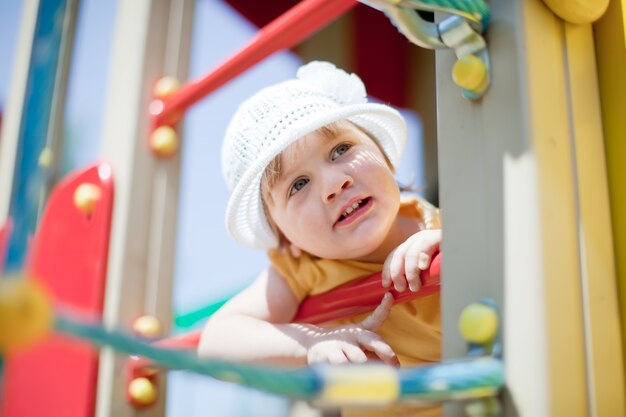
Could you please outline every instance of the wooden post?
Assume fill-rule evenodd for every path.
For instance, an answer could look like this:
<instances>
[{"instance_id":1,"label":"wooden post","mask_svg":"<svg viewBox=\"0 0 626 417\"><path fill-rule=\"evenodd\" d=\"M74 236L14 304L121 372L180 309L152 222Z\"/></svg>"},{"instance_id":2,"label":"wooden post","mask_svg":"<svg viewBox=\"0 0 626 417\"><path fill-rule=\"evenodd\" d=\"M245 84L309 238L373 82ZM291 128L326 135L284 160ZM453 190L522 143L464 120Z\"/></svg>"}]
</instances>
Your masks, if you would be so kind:
<instances>
[{"instance_id":1,"label":"wooden post","mask_svg":"<svg viewBox=\"0 0 626 417\"><path fill-rule=\"evenodd\" d=\"M171 287L175 255L176 221L179 187L180 152L165 158L157 157L148 147L148 137L151 132L148 110L156 80L166 75L182 79L186 78L193 8L193 0L139 1L119 2L109 84L109 94L104 122L103 159L111 163L115 180L115 193L104 316L106 326L129 328L135 318L143 314L151 314L161 321L163 332L169 332L171 317ZM112 349L104 348L101 355L96 415L121 417L138 415L155 416L164 414L165 378L159 379L159 398L155 406L139 411L133 408L126 400L127 383L124 373L124 357L116 357Z\"/></svg>"}]
</instances>

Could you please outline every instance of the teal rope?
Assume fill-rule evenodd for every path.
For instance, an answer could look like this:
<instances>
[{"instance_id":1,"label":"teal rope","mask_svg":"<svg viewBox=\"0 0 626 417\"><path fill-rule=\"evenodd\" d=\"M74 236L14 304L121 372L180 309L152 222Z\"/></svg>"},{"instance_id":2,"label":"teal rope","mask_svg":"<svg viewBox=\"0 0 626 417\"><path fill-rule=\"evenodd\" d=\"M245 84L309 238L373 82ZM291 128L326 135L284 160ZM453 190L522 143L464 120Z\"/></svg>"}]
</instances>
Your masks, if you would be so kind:
<instances>
[{"instance_id":1,"label":"teal rope","mask_svg":"<svg viewBox=\"0 0 626 417\"><path fill-rule=\"evenodd\" d=\"M209 317L213 314L227 302L233 297L230 296L223 299L219 300L199 309L183 314L179 314L174 317L174 323L178 329L188 329L193 327L200 322L205 319Z\"/></svg>"},{"instance_id":2,"label":"teal rope","mask_svg":"<svg viewBox=\"0 0 626 417\"><path fill-rule=\"evenodd\" d=\"M486 28L489 22L490 16L489 6L482 0L411 0L417 7L432 11L443 10L450 12L459 11L473 15L478 14L480 17L481 23L483 28Z\"/></svg>"},{"instance_id":3,"label":"teal rope","mask_svg":"<svg viewBox=\"0 0 626 417\"><path fill-rule=\"evenodd\" d=\"M477 13L483 16L489 14L489 8L483 0L411 0L418 6L422 5L428 8L443 8L451 10L456 10L472 14Z\"/></svg>"},{"instance_id":4,"label":"teal rope","mask_svg":"<svg viewBox=\"0 0 626 417\"><path fill-rule=\"evenodd\" d=\"M453 362L449 362L411 369L404 369L399 371L402 398L408 399L413 398L437 400L447 400L455 398L467 398L479 396L495 395L498 389L504 385L504 366L500 359L488 357L465 359Z\"/></svg>"},{"instance_id":5,"label":"teal rope","mask_svg":"<svg viewBox=\"0 0 626 417\"><path fill-rule=\"evenodd\" d=\"M85 323L63 315L58 315L55 319L55 327L57 331L90 341L101 346L109 346L121 352L131 355L138 355L151 360L160 366L173 369L184 369L225 381L232 382L271 393L301 399L316 399L333 376L328 373L329 365L295 369L283 369L264 366L239 364L210 359L201 359L192 351L160 348L122 332L106 330L101 325ZM422 367L398 370L397 375L400 386L400 394L398 400L424 400L441 401L462 398L481 398L495 395L504 384L504 373L502 360L489 357L464 359L456 362L440 363Z\"/></svg>"},{"instance_id":6,"label":"teal rope","mask_svg":"<svg viewBox=\"0 0 626 417\"><path fill-rule=\"evenodd\" d=\"M189 370L221 380L237 383L249 387L276 394L297 398L310 398L316 396L320 389L321 383L318 375L309 368L293 370L289 369L279 369L263 366L238 364L208 359L200 359L194 352L183 350L163 349L124 333L117 331L106 330L100 325L83 323L58 314L55 321L55 327L57 331L88 340L95 344L102 346L110 346L119 351L131 355L138 355L149 359L167 368Z\"/></svg>"}]
</instances>

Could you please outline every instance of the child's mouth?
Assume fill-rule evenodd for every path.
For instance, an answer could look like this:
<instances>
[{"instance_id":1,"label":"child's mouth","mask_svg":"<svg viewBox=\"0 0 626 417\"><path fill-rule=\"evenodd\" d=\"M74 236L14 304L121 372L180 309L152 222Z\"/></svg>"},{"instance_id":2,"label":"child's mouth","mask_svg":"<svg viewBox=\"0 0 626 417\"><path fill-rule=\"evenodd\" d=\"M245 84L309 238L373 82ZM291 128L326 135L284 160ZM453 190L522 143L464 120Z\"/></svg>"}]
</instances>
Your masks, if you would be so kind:
<instances>
[{"instance_id":1,"label":"child's mouth","mask_svg":"<svg viewBox=\"0 0 626 417\"><path fill-rule=\"evenodd\" d=\"M358 214L362 212L365 207L369 205L371 198L367 197L356 201L350 206L341 214L336 222L336 225L345 224L350 223L352 219L358 217Z\"/></svg>"}]
</instances>

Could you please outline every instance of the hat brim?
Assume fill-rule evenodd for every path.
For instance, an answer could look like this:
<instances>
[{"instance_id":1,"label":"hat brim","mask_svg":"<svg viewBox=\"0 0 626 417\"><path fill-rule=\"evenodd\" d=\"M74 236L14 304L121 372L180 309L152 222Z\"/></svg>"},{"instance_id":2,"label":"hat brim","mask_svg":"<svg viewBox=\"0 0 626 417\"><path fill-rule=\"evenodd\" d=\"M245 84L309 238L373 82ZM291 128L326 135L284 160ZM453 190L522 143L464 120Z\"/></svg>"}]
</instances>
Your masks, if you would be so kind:
<instances>
[{"instance_id":1,"label":"hat brim","mask_svg":"<svg viewBox=\"0 0 626 417\"><path fill-rule=\"evenodd\" d=\"M400 160L405 148L407 135L405 121L398 111L386 105L374 103L363 103L347 106L330 108L317 112L308 120L304 119L291 129L286 129L280 134L289 137L285 140L278 140L264 153L264 157L258 159L248 168L232 191L226 210L226 226L231 235L242 245L254 248L267 249L278 247L278 240L267 219L261 196L261 179L266 168L273 159L292 143L323 126L343 119L347 119L371 134L378 143L392 165L396 167Z\"/></svg>"}]
</instances>

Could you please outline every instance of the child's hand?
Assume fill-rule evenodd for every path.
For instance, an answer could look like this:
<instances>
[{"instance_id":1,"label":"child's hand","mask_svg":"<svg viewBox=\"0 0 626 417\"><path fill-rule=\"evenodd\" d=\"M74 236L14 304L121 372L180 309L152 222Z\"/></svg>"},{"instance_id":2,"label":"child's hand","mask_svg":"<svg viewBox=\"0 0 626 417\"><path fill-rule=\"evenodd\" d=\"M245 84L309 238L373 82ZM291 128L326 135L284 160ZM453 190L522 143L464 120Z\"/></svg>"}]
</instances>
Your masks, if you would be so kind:
<instances>
[{"instance_id":1,"label":"child's hand","mask_svg":"<svg viewBox=\"0 0 626 417\"><path fill-rule=\"evenodd\" d=\"M399 365L396 355L392 349L375 331L386 319L393 304L393 297L390 293L386 293L381 302L374 312L358 324L351 324L328 328L309 325L303 325L307 335L307 342L305 347L307 351L307 360L309 364L324 362L328 362L332 364L353 363L364 363L371 357L370 353L381 360L393 366Z\"/></svg>"},{"instance_id":2,"label":"child's hand","mask_svg":"<svg viewBox=\"0 0 626 417\"><path fill-rule=\"evenodd\" d=\"M386 288L390 287L392 283L395 289L400 292L406 290L408 282L409 289L414 292L419 290L421 286L420 276L420 272L427 269L430 264L432 255L438 250L442 236L440 228L435 230L423 230L414 234L390 253L385 261L382 272L382 285Z\"/></svg>"}]
</instances>

